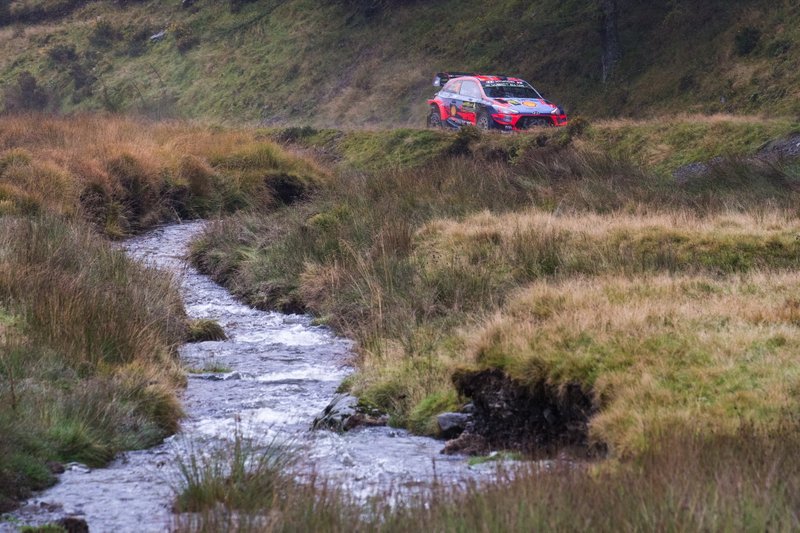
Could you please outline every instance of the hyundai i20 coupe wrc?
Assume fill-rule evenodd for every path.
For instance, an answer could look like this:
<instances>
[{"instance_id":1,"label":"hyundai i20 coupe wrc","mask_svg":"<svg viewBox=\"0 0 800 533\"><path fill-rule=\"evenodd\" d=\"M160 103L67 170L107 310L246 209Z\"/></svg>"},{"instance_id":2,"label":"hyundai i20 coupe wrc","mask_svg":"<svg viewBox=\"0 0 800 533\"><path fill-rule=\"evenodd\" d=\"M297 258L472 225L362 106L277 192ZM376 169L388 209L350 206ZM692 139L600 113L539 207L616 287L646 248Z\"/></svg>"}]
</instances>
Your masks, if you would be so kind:
<instances>
[{"instance_id":1,"label":"hyundai i20 coupe wrc","mask_svg":"<svg viewBox=\"0 0 800 533\"><path fill-rule=\"evenodd\" d=\"M428 121L428 127L442 127L459 128L466 125L472 125L484 130L495 129L507 131L519 131L538 126L566 126L568 122L567 116L562 108L548 101L532 86L524 80L513 77L467 73L437 73L433 85L441 88L434 98L429 100L430 110Z\"/></svg>"}]
</instances>

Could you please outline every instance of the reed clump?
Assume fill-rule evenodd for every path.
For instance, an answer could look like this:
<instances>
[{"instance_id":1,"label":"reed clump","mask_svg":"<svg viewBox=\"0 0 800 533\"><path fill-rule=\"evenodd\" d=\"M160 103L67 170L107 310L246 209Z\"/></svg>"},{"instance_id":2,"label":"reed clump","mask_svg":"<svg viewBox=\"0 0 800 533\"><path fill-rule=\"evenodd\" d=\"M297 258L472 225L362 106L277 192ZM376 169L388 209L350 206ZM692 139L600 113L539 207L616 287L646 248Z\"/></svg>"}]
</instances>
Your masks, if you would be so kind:
<instances>
[{"instance_id":1,"label":"reed clump","mask_svg":"<svg viewBox=\"0 0 800 533\"><path fill-rule=\"evenodd\" d=\"M114 249L81 223L69 223L56 216L16 218L7 216L0 218L0 315L0 493L4 507L55 481L47 463L77 461L96 467L107 463L118 451L151 446L177 430L182 413L176 394L184 382L175 351L186 335L186 319L178 290L171 276L127 259L123 251Z\"/></svg>"}]
</instances>

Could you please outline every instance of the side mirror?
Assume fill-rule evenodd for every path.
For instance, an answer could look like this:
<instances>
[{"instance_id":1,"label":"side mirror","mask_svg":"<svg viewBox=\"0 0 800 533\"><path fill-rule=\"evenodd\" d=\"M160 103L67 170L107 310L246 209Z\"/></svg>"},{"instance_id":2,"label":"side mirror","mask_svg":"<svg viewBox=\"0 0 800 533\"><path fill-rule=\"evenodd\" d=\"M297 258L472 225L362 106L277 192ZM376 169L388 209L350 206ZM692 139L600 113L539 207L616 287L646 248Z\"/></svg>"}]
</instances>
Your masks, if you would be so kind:
<instances>
[{"instance_id":1,"label":"side mirror","mask_svg":"<svg viewBox=\"0 0 800 533\"><path fill-rule=\"evenodd\" d=\"M441 87L442 85L441 81L442 83L441 77L437 75L434 79L433 84L434 87Z\"/></svg>"}]
</instances>

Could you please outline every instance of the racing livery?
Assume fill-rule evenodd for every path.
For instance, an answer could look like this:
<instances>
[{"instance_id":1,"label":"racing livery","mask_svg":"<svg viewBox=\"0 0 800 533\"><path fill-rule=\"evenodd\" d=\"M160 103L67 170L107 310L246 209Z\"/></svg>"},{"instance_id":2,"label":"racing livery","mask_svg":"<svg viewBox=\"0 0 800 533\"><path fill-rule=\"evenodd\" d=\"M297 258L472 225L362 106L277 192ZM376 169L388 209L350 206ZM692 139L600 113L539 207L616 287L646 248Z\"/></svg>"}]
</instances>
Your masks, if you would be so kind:
<instances>
[{"instance_id":1,"label":"racing livery","mask_svg":"<svg viewBox=\"0 0 800 533\"><path fill-rule=\"evenodd\" d=\"M465 125L474 125L481 129L499 129L507 131L518 131L537 126L565 126L568 122L567 116L561 107L548 101L529 84L522 79L504 76L484 75L469 73L438 73L434 81L434 86L442 87L433 99L427 100L430 107L428 122L429 127L444 127L459 128Z\"/></svg>"}]
</instances>

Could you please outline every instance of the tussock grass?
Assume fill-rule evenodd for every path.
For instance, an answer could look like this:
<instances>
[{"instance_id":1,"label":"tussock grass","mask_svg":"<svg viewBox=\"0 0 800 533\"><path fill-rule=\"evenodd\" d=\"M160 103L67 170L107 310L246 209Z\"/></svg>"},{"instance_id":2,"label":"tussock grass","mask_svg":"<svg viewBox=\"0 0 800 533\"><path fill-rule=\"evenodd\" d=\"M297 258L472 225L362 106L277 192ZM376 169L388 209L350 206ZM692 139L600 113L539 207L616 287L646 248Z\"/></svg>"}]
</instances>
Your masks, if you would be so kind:
<instances>
[{"instance_id":1,"label":"tussock grass","mask_svg":"<svg viewBox=\"0 0 800 533\"><path fill-rule=\"evenodd\" d=\"M0 348L0 501L4 507L53 481L46 461L78 461L94 466L105 464L120 450L150 446L177 430L182 413L175 391L185 382L174 352L185 336L185 317L179 293L169 276L128 260L122 251L113 249L85 227L56 217L22 218L0 217L0 297L3 321Z\"/></svg>"},{"instance_id":2,"label":"tussock grass","mask_svg":"<svg viewBox=\"0 0 800 533\"><path fill-rule=\"evenodd\" d=\"M38 115L0 118L0 214L26 215L46 212L87 219L100 231L112 237L120 237L168 220L176 220L229 212L246 207L268 208L293 202L307 195L324 179L325 173L311 160L295 153L290 153L271 142L261 139L256 131L236 131L185 124L88 115L66 118Z\"/></svg>"},{"instance_id":3,"label":"tussock grass","mask_svg":"<svg viewBox=\"0 0 800 533\"><path fill-rule=\"evenodd\" d=\"M189 322L189 329L187 338L187 342L221 341L228 338L222 326L216 321L209 319L194 320Z\"/></svg>"},{"instance_id":4,"label":"tussock grass","mask_svg":"<svg viewBox=\"0 0 800 533\"><path fill-rule=\"evenodd\" d=\"M331 529L350 530L362 520L363 510L351 502L343 492L328 482L318 480L314 474L301 476L302 482L290 471L299 463L300 453L288 443L245 436L238 427L230 440L219 444L210 450L189 450L188 455L178 459L179 475L175 485L177 496L173 508L176 513L174 524L175 531L273 531L300 530L317 531Z\"/></svg>"},{"instance_id":5,"label":"tussock grass","mask_svg":"<svg viewBox=\"0 0 800 533\"><path fill-rule=\"evenodd\" d=\"M97 238L78 225L65 225L55 218L19 219L4 218L0 237L3 247L2 292L3 300L18 308L25 323L37 336L35 340L59 350L68 362L77 367L91 368L150 360L161 363L158 358L169 355L163 348L174 346L185 334L185 317L180 297L175 293L171 278L136 266L121 251L113 250L98 243Z\"/></svg>"},{"instance_id":6,"label":"tussock grass","mask_svg":"<svg viewBox=\"0 0 800 533\"><path fill-rule=\"evenodd\" d=\"M529 474L522 474L495 486L473 488L464 494L457 491L434 500L430 505L408 505L384 522L370 524L372 529L381 531L411 528L440 531L511 531L528 530L571 531L582 529L605 531L699 530L725 530L794 529L798 519L792 509L795 504L798 467L788 444L796 439L796 429L790 425L779 433L780 438L772 440L752 428L746 428L730 437L711 438L684 434L662 434L652 437L658 446L635 462L611 468L587 469L565 463L546 470L534 468Z\"/></svg>"},{"instance_id":7,"label":"tussock grass","mask_svg":"<svg viewBox=\"0 0 800 533\"><path fill-rule=\"evenodd\" d=\"M286 487L293 485L287 471L298 459L289 446L276 440L265 442L253 437L245 436L238 427L229 444L202 451L194 450L186 457L178 458L178 496L173 509L179 513L194 513L213 510L221 503L229 510L252 512L269 509L270 503L282 497Z\"/></svg>"},{"instance_id":8,"label":"tussock grass","mask_svg":"<svg viewBox=\"0 0 800 533\"><path fill-rule=\"evenodd\" d=\"M469 275L481 274L492 275L492 286L513 286L517 282L548 277L560 278L583 274L623 273L631 275L650 271L731 273L765 269L795 269L800 261L800 226L794 213L776 210L757 214L729 213L699 217L686 211L646 215L615 213L605 215L587 214L556 215L536 210L499 215L486 212L460 220L436 220L421 227L415 237L414 257L426 279L444 277L456 271ZM466 299L477 303L483 298L475 297Z\"/></svg>"},{"instance_id":9,"label":"tussock grass","mask_svg":"<svg viewBox=\"0 0 800 533\"><path fill-rule=\"evenodd\" d=\"M590 436L611 446L615 456L632 455L653 444L649 437L687 427L699 432L734 433L743 423L778 429L796 408L796 394L800 381L800 368L795 357L800 340L794 295L800 281L794 272L774 273L759 272L727 279L709 276L655 276L581 278L557 283L538 282L516 294L501 311L470 337L468 352L476 365L502 369L523 383L547 383L557 387L576 382L592 392L601 412L590 422Z\"/></svg>"},{"instance_id":10,"label":"tussock grass","mask_svg":"<svg viewBox=\"0 0 800 533\"><path fill-rule=\"evenodd\" d=\"M721 156L740 156L754 153L770 140L795 132L800 124L791 118L769 118L762 116L741 116L722 114L695 116L678 115L640 120L624 119L602 120L592 124L585 134L584 144L619 157L632 159L643 166L665 172L672 171L680 166Z\"/></svg>"}]
</instances>

